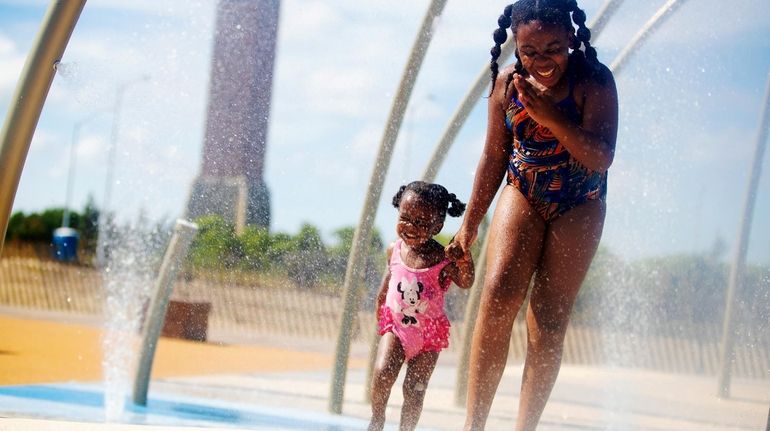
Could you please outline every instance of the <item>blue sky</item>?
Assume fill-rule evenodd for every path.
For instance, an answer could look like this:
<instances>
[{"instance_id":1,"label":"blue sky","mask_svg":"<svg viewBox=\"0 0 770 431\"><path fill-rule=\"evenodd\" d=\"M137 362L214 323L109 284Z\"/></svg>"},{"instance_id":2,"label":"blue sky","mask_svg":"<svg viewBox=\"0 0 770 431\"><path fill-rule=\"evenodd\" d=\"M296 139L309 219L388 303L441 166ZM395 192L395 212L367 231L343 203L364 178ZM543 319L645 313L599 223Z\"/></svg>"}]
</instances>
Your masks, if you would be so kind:
<instances>
[{"instance_id":1,"label":"blue sky","mask_svg":"<svg viewBox=\"0 0 770 431\"><path fill-rule=\"evenodd\" d=\"M628 259L657 255L706 251L719 236L728 243L731 254L745 195L764 89L770 68L770 3L765 0L738 0L726 7L723 0L687 1L630 61L617 79L621 105L621 122L615 163L610 170L608 216L602 245ZM91 193L99 206L105 191L107 149L113 124L111 114L117 86L149 74L149 82L136 82L127 89L118 126L116 171L110 206L124 219L135 219L141 212L153 218L175 218L182 214L192 180L199 171L204 128L215 2L176 0L89 0L74 31L40 119L17 193L13 210L34 211L63 205L73 124L96 113L102 113L82 127L77 147L73 207L80 210ZM339 227L357 223L383 127L414 36L429 2L425 0L282 0L265 180L272 191L273 230L295 232L304 221L319 226L326 236ZM506 2L448 0L418 78L387 177L375 225L388 241L394 237L395 210L387 204L400 183L419 177L450 116L488 58L492 30ZM0 114L5 115L26 57L49 2L33 0L0 0ZM464 200L468 198L485 131L485 101L478 104L452 148L437 180ZM664 1L637 2L627 0L595 43L602 61L608 64ZM770 264L770 151L766 151L748 256L751 261ZM591 19L603 1L585 0L579 2ZM453 233L460 221L449 219L444 232Z\"/></svg>"}]
</instances>

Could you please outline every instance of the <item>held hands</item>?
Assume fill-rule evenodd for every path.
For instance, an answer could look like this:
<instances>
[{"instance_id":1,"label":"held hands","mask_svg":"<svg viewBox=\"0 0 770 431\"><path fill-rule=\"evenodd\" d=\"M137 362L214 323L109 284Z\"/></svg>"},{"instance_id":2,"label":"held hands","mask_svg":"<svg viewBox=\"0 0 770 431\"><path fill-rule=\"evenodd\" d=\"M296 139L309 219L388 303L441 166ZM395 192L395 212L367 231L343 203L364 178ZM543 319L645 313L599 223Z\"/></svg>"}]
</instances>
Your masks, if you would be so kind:
<instances>
[{"instance_id":1,"label":"held hands","mask_svg":"<svg viewBox=\"0 0 770 431\"><path fill-rule=\"evenodd\" d=\"M465 253L462 248L458 243L452 241L445 249L445 254L448 259L453 261L457 261L461 260L465 257Z\"/></svg>"},{"instance_id":2,"label":"held hands","mask_svg":"<svg viewBox=\"0 0 770 431\"><path fill-rule=\"evenodd\" d=\"M477 232L468 232L462 228L452 240L449 245L445 247L445 254L447 258L453 261L467 261L471 259L471 246L476 238Z\"/></svg>"},{"instance_id":3,"label":"held hands","mask_svg":"<svg viewBox=\"0 0 770 431\"><path fill-rule=\"evenodd\" d=\"M548 127L548 125L559 121L561 113L557 107L553 98L547 88L543 89L539 88L520 74L514 74L513 82L518 94L518 99L525 107L530 117L540 124Z\"/></svg>"},{"instance_id":4,"label":"held hands","mask_svg":"<svg viewBox=\"0 0 770 431\"><path fill-rule=\"evenodd\" d=\"M470 288L473 284L475 277L475 272L473 260L470 247L475 237L475 232L471 236L462 229L455 237L445 249L445 256L454 263L451 265L450 276L459 287L464 288Z\"/></svg>"}]
</instances>

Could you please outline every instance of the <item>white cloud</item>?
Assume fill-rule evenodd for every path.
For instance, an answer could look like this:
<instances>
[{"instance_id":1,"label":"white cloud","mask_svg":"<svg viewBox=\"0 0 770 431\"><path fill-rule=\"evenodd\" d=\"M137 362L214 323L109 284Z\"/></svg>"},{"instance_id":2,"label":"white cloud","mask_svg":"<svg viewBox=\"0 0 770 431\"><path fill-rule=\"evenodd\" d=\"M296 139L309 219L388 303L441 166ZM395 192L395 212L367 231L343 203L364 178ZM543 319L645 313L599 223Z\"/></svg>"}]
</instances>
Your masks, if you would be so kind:
<instances>
[{"instance_id":1,"label":"white cloud","mask_svg":"<svg viewBox=\"0 0 770 431\"><path fill-rule=\"evenodd\" d=\"M0 56L7 56L13 54L16 50L15 43L4 35L0 34Z\"/></svg>"},{"instance_id":2,"label":"white cloud","mask_svg":"<svg viewBox=\"0 0 770 431\"><path fill-rule=\"evenodd\" d=\"M680 6L667 16L644 43L657 47L677 50L713 44L719 41L726 42L736 37L742 37L759 29L768 29L767 17L770 13L770 2L759 0L730 2L728 6L723 0L702 0L700 1L680 2ZM618 50L626 46L630 41L667 1L661 0L653 2L624 2L612 18L601 37L597 39L598 46L603 49Z\"/></svg>"},{"instance_id":3,"label":"white cloud","mask_svg":"<svg viewBox=\"0 0 770 431\"><path fill-rule=\"evenodd\" d=\"M267 180L273 191L278 228L291 232L298 221L306 218L324 230L355 223L402 69L429 1L283 0L282 4L268 150ZM197 174L204 126L215 1L89 0L66 52L62 69L55 79L25 171L27 185L20 202L35 208L52 200L43 181L57 139L69 139L73 123L101 108L111 113L118 85L148 72L152 81L129 88L122 107L118 180L113 203L131 213L153 201L151 212L175 213L185 200L192 177ZM760 0L737 2L726 7L716 0L688 1L658 32L618 80L624 122L617 163L611 170L609 234L625 247L660 251L662 242L683 239L666 212L691 208L692 198L677 194L701 169L708 172L720 163L743 167L756 121L757 85L736 71L763 69L760 81L766 79L767 56L760 52L731 55L713 46L760 39L767 34L768 3ZM405 175L419 174L457 103L489 59L491 33L504 4L449 1L413 90L413 105L431 93L436 99L407 116L383 194L384 203ZM486 113L484 98L464 128L439 175L439 180L467 199L484 138ZM85 134L78 148L80 169L75 193L102 195L106 146L110 138L111 118L108 114ZM665 0L625 2L597 43L602 60L612 60L607 53L621 48ZM21 27L37 29L38 22L16 25L0 35L0 100L8 96L24 63L18 51L35 33L21 33ZM380 208L378 219L384 232L392 232L392 208ZM604 0L580 0L590 20ZM411 157L408 170L402 164L406 132L411 133ZM647 176L677 168L689 169L680 178ZM643 244L649 226L657 222L654 245ZM104 25L103 16L115 19L120 28ZM733 201L719 195L727 208ZM14 3L46 5L43 1Z\"/></svg>"},{"instance_id":4,"label":"white cloud","mask_svg":"<svg viewBox=\"0 0 770 431\"><path fill-rule=\"evenodd\" d=\"M103 162L103 156L106 152L107 148L107 143L103 135L96 135L90 134L83 137L78 143L76 148L77 164L91 165Z\"/></svg>"},{"instance_id":5,"label":"white cloud","mask_svg":"<svg viewBox=\"0 0 770 431\"><path fill-rule=\"evenodd\" d=\"M366 101L361 95L361 89L369 87L373 84L371 73L363 68L350 69L328 68L322 68L308 71L308 76L304 84L308 96L305 100L307 107L320 114L328 113L335 114L341 114L351 117L355 117L366 113L367 105Z\"/></svg>"},{"instance_id":6,"label":"white cloud","mask_svg":"<svg viewBox=\"0 0 770 431\"><path fill-rule=\"evenodd\" d=\"M17 47L13 40L0 32L0 64L3 64L0 68L0 96L9 95L13 92L22 70L26 59L25 56L17 51Z\"/></svg>"},{"instance_id":7,"label":"white cloud","mask_svg":"<svg viewBox=\"0 0 770 431\"><path fill-rule=\"evenodd\" d=\"M338 9L331 6L329 2L325 1L301 1L292 0L281 3L279 30L287 43L301 43L305 41L309 38L318 37L318 34L338 27L342 24L340 15Z\"/></svg>"},{"instance_id":8,"label":"white cloud","mask_svg":"<svg viewBox=\"0 0 770 431\"><path fill-rule=\"evenodd\" d=\"M350 154L354 154L359 159L365 159L373 161L378 149L384 129L382 124L376 123L367 123L364 127L360 128L358 132L353 138L349 147Z\"/></svg>"},{"instance_id":9,"label":"white cloud","mask_svg":"<svg viewBox=\"0 0 770 431\"><path fill-rule=\"evenodd\" d=\"M35 130L30 146L30 152L44 152L51 151L52 147L59 139L56 134L39 128Z\"/></svg>"},{"instance_id":10,"label":"white cloud","mask_svg":"<svg viewBox=\"0 0 770 431\"><path fill-rule=\"evenodd\" d=\"M184 15L189 11L206 7L212 1L170 0L165 0L161 1L153 0L133 0L129 1L121 0L88 0L85 7L89 9L98 9L118 11L127 11L152 14L174 16Z\"/></svg>"}]
</instances>

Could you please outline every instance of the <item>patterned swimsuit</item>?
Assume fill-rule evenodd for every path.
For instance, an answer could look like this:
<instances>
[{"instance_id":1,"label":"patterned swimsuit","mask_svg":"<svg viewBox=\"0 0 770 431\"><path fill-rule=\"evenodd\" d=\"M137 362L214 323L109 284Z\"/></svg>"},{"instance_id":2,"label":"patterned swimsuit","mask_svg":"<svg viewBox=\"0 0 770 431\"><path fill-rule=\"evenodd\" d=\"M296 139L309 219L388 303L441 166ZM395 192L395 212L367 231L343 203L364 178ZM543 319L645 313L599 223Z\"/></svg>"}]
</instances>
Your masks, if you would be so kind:
<instances>
[{"instance_id":1,"label":"patterned swimsuit","mask_svg":"<svg viewBox=\"0 0 770 431\"><path fill-rule=\"evenodd\" d=\"M440 277L441 272L450 261L446 259L430 268L414 269L406 266L401 259L401 250L402 240L395 243L389 264L390 280L385 302L379 310L378 323L380 336L390 331L399 338L407 360L420 353L428 351L439 351L449 346L450 323L444 311L444 295L451 282L449 278L444 279L442 284Z\"/></svg>"},{"instance_id":2,"label":"patterned swimsuit","mask_svg":"<svg viewBox=\"0 0 770 431\"><path fill-rule=\"evenodd\" d=\"M591 170L574 158L553 134L550 130L534 121L514 94L506 111L505 125L513 136L513 144L508 165L507 182L517 188L547 223L575 207L590 200L605 199L607 184L607 174ZM580 123L583 117L573 98L574 80L570 74L568 96L557 104L571 120Z\"/></svg>"}]
</instances>

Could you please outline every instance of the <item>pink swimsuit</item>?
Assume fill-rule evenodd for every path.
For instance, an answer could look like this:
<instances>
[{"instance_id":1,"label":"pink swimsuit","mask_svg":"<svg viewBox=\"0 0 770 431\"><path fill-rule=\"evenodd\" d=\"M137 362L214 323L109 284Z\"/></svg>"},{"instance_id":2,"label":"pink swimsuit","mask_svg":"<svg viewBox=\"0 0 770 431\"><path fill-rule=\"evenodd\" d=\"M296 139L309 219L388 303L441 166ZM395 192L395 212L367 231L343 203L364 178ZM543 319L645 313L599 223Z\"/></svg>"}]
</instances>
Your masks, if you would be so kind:
<instances>
[{"instance_id":1,"label":"pink swimsuit","mask_svg":"<svg viewBox=\"0 0 770 431\"><path fill-rule=\"evenodd\" d=\"M380 309L378 323L380 336L390 331L400 339L407 361L422 352L431 351L437 352L449 346L449 333L450 323L444 311L444 295L451 282L447 277L442 285L439 280L441 271L450 262L447 258L432 267L421 269L414 269L407 266L401 261L401 249L402 241L398 240L395 244L389 264L390 280L385 302Z\"/></svg>"}]
</instances>

